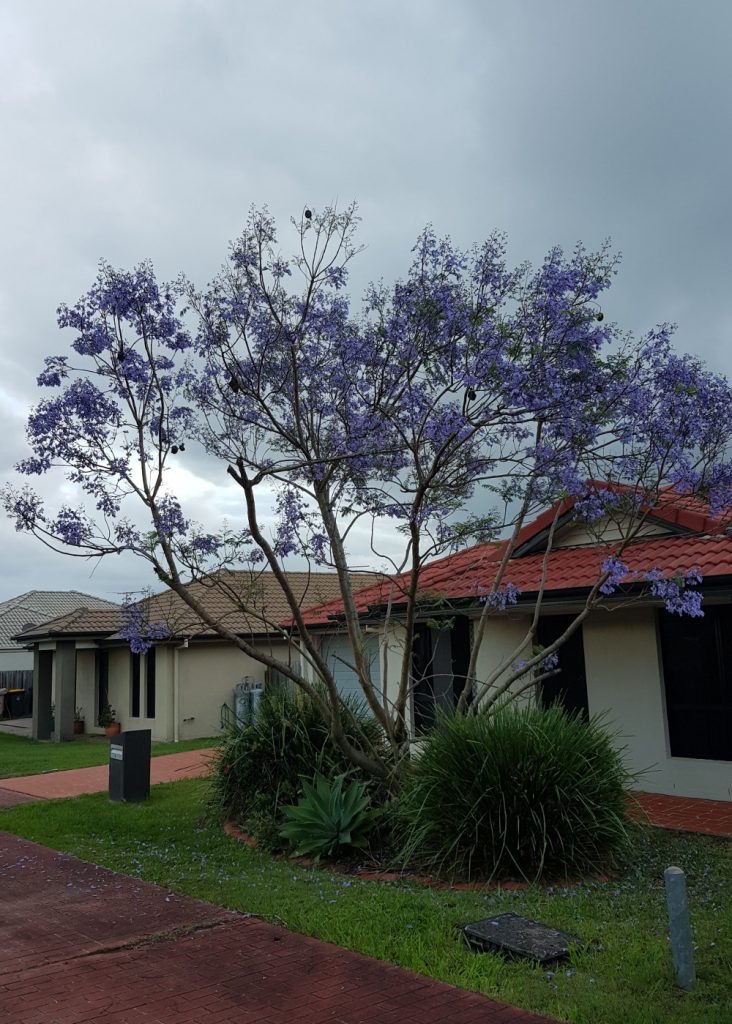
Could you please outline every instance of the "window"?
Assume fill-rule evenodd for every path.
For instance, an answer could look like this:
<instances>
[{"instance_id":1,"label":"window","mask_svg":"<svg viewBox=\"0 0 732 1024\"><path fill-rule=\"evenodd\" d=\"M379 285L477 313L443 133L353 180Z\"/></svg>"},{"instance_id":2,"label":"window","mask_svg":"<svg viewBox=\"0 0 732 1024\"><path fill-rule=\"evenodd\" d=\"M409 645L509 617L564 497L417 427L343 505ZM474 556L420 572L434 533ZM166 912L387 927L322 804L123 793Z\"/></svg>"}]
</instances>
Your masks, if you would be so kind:
<instances>
[{"instance_id":1,"label":"window","mask_svg":"<svg viewBox=\"0 0 732 1024\"><path fill-rule=\"evenodd\" d=\"M100 714L109 703L108 687L109 669L109 659L107 651L97 651L95 655L96 696L97 700L97 725Z\"/></svg>"},{"instance_id":2,"label":"window","mask_svg":"<svg viewBox=\"0 0 732 1024\"><path fill-rule=\"evenodd\" d=\"M136 718L140 718L141 696L141 686L140 657L140 653L132 653L131 658L131 717Z\"/></svg>"},{"instance_id":3,"label":"window","mask_svg":"<svg viewBox=\"0 0 732 1024\"><path fill-rule=\"evenodd\" d=\"M659 613L659 626L671 756L717 760L732 760L732 607L728 605L706 606L702 618L681 617L665 612Z\"/></svg>"},{"instance_id":4,"label":"window","mask_svg":"<svg viewBox=\"0 0 732 1024\"><path fill-rule=\"evenodd\" d=\"M156 651L154 647L149 649L146 655L146 718L155 718L156 692Z\"/></svg>"},{"instance_id":5,"label":"window","mask_svg":"<svg viewBox=\"0 0 732 1024\"><path fill-rule=\"evenodd\" d=\"M583 628L581 624L576 631L558 648L558 673L543 680L540 685L540 699L545 709L558 702L569 714L579 714L583 721L589 721L589 712L583 632ZM549 615L540 617L537 637L539 645L546 647L558 640L574 621L575 615Z\"/></svg>"}]
</instances>

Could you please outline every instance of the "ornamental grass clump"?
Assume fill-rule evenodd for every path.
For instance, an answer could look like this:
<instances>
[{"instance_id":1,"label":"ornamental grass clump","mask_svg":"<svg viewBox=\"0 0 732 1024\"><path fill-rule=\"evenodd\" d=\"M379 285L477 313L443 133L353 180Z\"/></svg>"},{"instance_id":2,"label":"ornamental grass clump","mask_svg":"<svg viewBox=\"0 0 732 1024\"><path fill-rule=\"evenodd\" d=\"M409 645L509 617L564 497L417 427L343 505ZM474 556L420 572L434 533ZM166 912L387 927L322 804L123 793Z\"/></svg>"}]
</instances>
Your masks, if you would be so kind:
<instances>
[{"instance_id":1,"label":"ornamental grass clump","mask_svg":"<svg viewBox=\"0 0 732 1024\"><path fill-rule=\"evenodd\" d=\"M383 798L374 780L361 774L332 742L327 726L313 701L301 695L296 698L273 689L265 689L254 725L231 729L218 747L212 779L213 802L222 814L241 823L252 834L270 848L282 845L278 830L283 806L295 803L303 792L303 780L308 781L319 775L332 780L343 774L350 780L368 781L369 791L377 804ZM341 712L344 731L353 744L369 744L378 757L388 757L383 732L363 701L345 698Z\"/></svg>"},{"instance_id":2,"label":"ornamental grass clump","mask_svg":"<svg viewBox=\"0 0 732 1024\"><path fill-rule=\"evenodd\" d=\"M626 813L626 790L631 778L601 718L594 718L588 723L556 706L550 708L505 706L494 713L447 717L427 737L400 800L399 823L401 858L405 865L454 878L477 879L578 875L610 866L628 847L631 825Z\"/></svg>"}]
</instances>

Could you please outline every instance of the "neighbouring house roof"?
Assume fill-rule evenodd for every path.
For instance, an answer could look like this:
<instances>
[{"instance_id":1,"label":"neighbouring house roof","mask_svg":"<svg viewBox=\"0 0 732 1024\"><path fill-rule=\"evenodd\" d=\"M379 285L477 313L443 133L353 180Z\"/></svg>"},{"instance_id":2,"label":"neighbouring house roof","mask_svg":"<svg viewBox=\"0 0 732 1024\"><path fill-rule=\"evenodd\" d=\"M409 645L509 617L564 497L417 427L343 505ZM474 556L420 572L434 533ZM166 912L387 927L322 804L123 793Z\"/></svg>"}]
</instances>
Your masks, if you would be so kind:
<instances>
[{"instance_id":1,"label":"neighbouring house roof","mask_svg":"<svg viewBox=\"0 0 732 1024\"><path fill-rule=\"evenodd\" d=\"M118 605L110 609L92 609L83 607L21 632L17 637L20 646L42 639L55 639L73 636L104 637L116 632L121 626L121 610Z\"/></svg>"},{"instance_id":2,"label":"neighbouring house roof","mask_svg":"<svg viewBox=\"0 0 732 1024\"><path fill-rule=\"evenodd\" d=\"M223 569L203 579L191 582L187 588L211 617L234 633L244 635L270 635L292 618L292 613L282 588L272 572ZM145 619L149 622L163 622L175 637L216 636L216 631L198 617L179 595L167 589L143 602ZM286 572L287 580L300 608L305 609L332 599L341 593L337 574L330 572L295 572ZM378 578L378 573L352 573L352 583L368 585Z\"/></svg>"},{"instance_id":3,"label":"neighbouring house roof","mask_svg":"<svg viewBox=\"0 0 732 1024\"><path fill-rule=\"evenodd\" d=\"M725 528L726 523L712 517L702 504L689 499L673 502L665 494L653 509L653 520L668 527L667 534L641 538L623 549L621 560L631 570L620 583L631 585L639 579L636 574L658 569L665 575L697 569L705 580L732 581L732 539ZM443 601L461 603L476 602L493 587L506 547L506 541L480 544L426 564L420 572L418 598L428 609ZM600 576L602 563L617 550L618 544L593 543L557 548L548 554L544 594L554 596L573 591L588 591ZM547 510L521 530L501 585L512 584L528 597L540 591L544 562L545 547L536 551L530 542L542 536L556 516L571 512L572 503L566 502ZM405 574L391 579L383 578L373 586L362 589L356 595L356 609L364 615L371 611L382 614L388 603L395 607L406 602L410 576ZM305 620L309 627L331 623L343 614L342 601L336 599L308 610Z\"/></svg>"},{"instance_id":4,"label":"neighbouring house roof","mask_svg":"<svg viewBox=\"0 0 732 1024\"><path fill-rule=\"evenodd\" d=\"M0 603L0 649L11 650L21 650L24 645L13 638L30 625L36 626L79 609L107 609L118 610L120 606L113 602L77 591L41 591L35 590L20 595Z\"/></svg>"},{"instance_id":5,"label":"neighbouring house roof","mask_svg":"<svg viewBox=\"0 0 732 1024\"><path fill-rule=\"evenodd\" d=\"M188 584L188 588L209 615L232 632L244 635L265 635L273 633L292 614L284 592L271 571L253 572L246 570L221 570L208 577ZM23 632L18 639L27 644L41 640L75 636L99 637L112 641L122 639L120 632L124 621L121 608L109 610L80 609ZM195 614L180 596L168 589L139 602L146 623L162 622L175 638L209 637L216 636L216 632ZM288 582L300 606L305 608L331 599L340 592L337 575L333 573L287 572ZM352 575L354 584L370 585L377 576L374 572Z\"/></svg>"}]
</instances>

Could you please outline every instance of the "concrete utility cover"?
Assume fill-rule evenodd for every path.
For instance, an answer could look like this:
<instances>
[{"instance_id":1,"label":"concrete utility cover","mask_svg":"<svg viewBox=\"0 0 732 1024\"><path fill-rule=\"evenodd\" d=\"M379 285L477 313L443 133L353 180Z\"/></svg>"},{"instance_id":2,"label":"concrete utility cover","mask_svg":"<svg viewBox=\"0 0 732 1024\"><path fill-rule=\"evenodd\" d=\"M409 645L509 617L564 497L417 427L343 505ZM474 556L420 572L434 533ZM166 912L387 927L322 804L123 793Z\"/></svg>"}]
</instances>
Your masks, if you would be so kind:
<instances>
[{"instance_id":1,"label":"concrete utility cover","mask_svg":"<svg viewBox=\"0 0 732 1024\"><path fill-rule=\"evenodd\" d=\"M481 947L486 950L502 952L531 959L540 963L545 963L567 957L571 946L580 944L581 940L577 937L549 927L538 922L524 918L513 912L509 912L464 925L462 930L470 944Z\"/></svg>"}]
</instances>

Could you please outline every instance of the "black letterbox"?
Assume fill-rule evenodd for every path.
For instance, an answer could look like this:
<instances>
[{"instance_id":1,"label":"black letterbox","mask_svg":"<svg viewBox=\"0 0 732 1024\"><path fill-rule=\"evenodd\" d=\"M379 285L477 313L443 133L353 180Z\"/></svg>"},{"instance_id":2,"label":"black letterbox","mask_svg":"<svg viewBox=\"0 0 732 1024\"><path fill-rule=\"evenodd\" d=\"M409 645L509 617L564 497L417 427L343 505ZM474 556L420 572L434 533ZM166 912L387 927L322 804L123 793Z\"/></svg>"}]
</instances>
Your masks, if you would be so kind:
<instances>
[{"instance_id":1,"label":"black letterbox","mask_svg":"<svg viewBox=\"0 0 732 1024\"><path fill-rule=\"evenodd\" d=\"M113 801L143 801L148 798L150 787L151 730L134 730L121 732L110 740L109 765L109 798Z\"/></svg>"}]
</instances>

